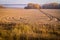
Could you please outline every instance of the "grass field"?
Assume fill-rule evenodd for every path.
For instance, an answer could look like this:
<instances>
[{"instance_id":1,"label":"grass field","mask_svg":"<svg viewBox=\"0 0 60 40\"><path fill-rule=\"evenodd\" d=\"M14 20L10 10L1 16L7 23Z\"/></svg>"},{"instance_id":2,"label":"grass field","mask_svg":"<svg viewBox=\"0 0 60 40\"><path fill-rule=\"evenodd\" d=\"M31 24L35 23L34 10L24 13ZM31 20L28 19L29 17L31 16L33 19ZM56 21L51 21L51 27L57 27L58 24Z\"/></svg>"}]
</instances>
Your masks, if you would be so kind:
<instances>
[{"instance_id":1,"label":"grass field","mask_svg":"<svg viewBox=\"0 0 60 40\"><path fill-rule=\"evenodd\" d=\"M7 8L3 9L4 8L0 9L0 40L60 40L60 21L55 21L55 18L54 20L50 20L50 18L41 12L37 9L15 9ZM60 15L60 10L58 9L40 9L43 11L54 16L59 18L60 19L59 13Z\"/></svg>"}]
</instances>

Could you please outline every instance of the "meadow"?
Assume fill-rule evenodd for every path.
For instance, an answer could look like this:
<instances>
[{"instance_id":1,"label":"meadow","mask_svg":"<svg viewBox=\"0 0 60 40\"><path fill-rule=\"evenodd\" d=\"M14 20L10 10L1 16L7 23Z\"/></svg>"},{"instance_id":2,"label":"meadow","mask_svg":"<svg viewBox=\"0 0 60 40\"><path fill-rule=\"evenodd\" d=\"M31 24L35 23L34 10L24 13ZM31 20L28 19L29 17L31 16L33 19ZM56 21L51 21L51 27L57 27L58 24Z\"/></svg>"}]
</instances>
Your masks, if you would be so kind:
<instances>
[{"instance_id":1,"label":"meadow","mask_svg":"<svg viewBox=\"0 0 60 40\"><path fill-rule=\"evenodd\" d=\"M9 8L5 8L5 9L0 9L0 40L60 40L60 21L51 20L50 22L49 17L45 15L43 13L36 9L11 9L11 8L10 9ZM55 15L57 17L57 15L59 15L59 13L60 11L58 9L55 10L54 8L53 10L52 9L46 9L46 10L45 9L40 9L43 10L44 12L49 12L49 15L51 12L52 14L57 14L57 15ZM44 10L45 10L45 11ZM52 11L51 11L52 10ZM57 11L58 10L58 11ZM16 20L17 19L17 20Z\"/></svg>"},{"instance_id":2,"label":"meadow","mask_svg":"<svg viewBox=\"0 0 60 40\"><path fill-rule=\"evenodd\" d=\"M0 40L60 40L60 24L53 24L55 25L51 24L43 24L35 25L37 24L33 25L32 25L24 23L18 23L20 24L12 23L0 23Z\"/></svg>"}]
</instances>

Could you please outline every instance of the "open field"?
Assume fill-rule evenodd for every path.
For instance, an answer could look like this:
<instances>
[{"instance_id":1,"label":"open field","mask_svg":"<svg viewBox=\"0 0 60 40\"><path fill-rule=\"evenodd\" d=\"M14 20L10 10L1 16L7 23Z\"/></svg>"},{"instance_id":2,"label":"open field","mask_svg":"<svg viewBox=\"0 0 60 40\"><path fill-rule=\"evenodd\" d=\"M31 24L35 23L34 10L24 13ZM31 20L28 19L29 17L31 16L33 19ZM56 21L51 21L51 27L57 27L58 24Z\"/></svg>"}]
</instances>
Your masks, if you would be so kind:
<instances>
[{"instance_id":1,"label":"open field","mask_svg":"<svg viewBox=\"0 0 60 40\"><path fill-rule=\"evenodd\" d=\"M33 22L32 23L36 22L43 23L48 23L48 21L50 23L52 21L54 22L56 20L53 20L49 21L50 19L50 18L41 12L39 11L41 10L35 9L13 9L9 8L11 9L7 8L5 9L0 9L0 20L3 21L3 20L6 21L11 22L9 21L16 22L14 21L21 22L19 21L24 20L26 22L31 22L29 23ZM56 17L60 19L60 9L41 9L42 11L48 14L51 14ZM16 19L15 21L13 20ZM55 12L55 13L54 14L54 12ZM54 18L53 17L53 19L54 19Z\"/></svg>"},{"instance_id":2,"label":"open field","mask_svg":"<svg viewBox=\"0 0 60 40\"><path fill-rule=\"evenodd\" d=\"M1 8L0 11L0 40L60 40L60 21L54 18L56 17L56 18L60 19L60 9L39 9L41 10L36 9L17 9L5 8ZM44 12L51 15L54 16L52 19L51 21L50 18L51 17L49 17L43 13ZM42 10L43 12L39 11Z\"/></svg>"},{"instance_id":3,"label":"open field","mask_svg":"<svg viewBox=\"0 0 60 40\"><path fill-rule=\"evenodd\" d=\"M60 20L60 9L42 9L42 11L43 11L54 16L59 18Z\"/></svg>"}]
</instances>

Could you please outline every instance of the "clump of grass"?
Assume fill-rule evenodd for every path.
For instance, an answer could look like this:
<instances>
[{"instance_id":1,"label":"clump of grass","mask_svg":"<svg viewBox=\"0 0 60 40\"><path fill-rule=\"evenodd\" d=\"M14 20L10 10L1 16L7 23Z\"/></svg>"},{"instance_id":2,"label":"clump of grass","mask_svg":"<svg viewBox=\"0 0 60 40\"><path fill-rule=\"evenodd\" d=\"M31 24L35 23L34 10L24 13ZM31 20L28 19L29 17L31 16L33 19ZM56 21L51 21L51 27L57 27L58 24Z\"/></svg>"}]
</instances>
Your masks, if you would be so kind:
<instances>
[{"instance_id":1,"label":"clump of grass","mask_svg":"<svg viewBox=\"0 0 60 40\"><path fill-rule=\"evenodd\" d=\"M60 38L60 24L41 24L35 25L37 24L33 25L21 23L17 24L18 23L3 23L1 24L0 22L0 40L51 40L52 38L52 40L56 39L59 40Z\"/></svg>"}]
</instances>

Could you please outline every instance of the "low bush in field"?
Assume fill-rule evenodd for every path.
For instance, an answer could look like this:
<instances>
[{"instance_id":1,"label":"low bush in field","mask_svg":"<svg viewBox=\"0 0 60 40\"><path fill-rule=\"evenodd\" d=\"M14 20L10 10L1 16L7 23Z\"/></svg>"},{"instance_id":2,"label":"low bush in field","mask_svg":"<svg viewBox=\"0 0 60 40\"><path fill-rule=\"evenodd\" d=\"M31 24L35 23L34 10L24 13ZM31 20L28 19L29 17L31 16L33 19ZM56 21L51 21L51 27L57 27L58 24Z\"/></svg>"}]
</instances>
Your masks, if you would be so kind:
<instances>
[{"instance_id":1,"label":"low bush in field","mask_svg":"<svg viewBox=\"0 0 60 40\"><path fill-rule=\"evenodd\" d=\"M60 38L60 24L54 24L56 25L50 24L45 24L33 25L21 23L17 24L15 23L3 23L1 24L0 22L0 40L52 40L50 39L55 40L59 40Z\"/></svg>"},{"instance_id":2,"label":"low bush in field","mask_svg":"<svg viewBox=\"0 0 60 40\"><path fill-rule=\"evenodd\" d=\"M0 5L0 8L6 8L2 5Z\"/></svg>"}]
</instances>

